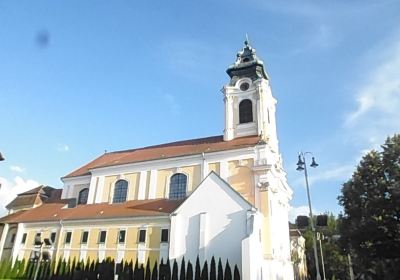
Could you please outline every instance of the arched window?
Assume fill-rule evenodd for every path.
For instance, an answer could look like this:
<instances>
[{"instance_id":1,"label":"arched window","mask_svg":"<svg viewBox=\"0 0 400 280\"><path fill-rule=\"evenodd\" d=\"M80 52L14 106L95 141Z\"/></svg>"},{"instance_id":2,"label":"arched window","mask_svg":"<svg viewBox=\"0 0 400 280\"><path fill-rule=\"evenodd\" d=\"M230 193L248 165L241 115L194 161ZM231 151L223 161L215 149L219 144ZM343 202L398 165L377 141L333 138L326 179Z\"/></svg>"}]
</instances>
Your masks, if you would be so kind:
<instances>
[{"instance_id":1,"label":"arched window","mask_svg":"<svg viewBox=\"0 0 400 280\"><path fill-rule=\"evenodd\" d=\"M127 197L128 183L126 180L119 180L115 183L113 199L113 203L118 203L125 202Z\"/></svg>"},{"instance_id":2,"label":"arched window","mask_svg":"<svg viewBox=\"0 0 400 280\"><path fill-rule=\"evenodd\" d=\"M87 204L88 197L89 191L89 189L87 188L82 189L79 193L78 198L78 202L76 203L81 204Z\"/></svg>"},{"instance_id":3,"label":"arched window","mask_svg":"<svg viewBox=\"0 0 400 280\"><path fill-rule=\"evenodd\" d=\"M181 199L186 197L187 177L186 175L181 173L177 173L172 176L170 180L169 197L171 199Z\"/></svg>"},{"instance_id":4,"label":"arched window","mask_svg":"<svg viewBox=\"0 0 400 280\"><path fill-rule=\"evenodd\" d=\"M244 123L253 122L252 101L248 99L244 99L246 100L242 100L239 105L239 122L240 124Z\"/></svg>"}]
</instances>

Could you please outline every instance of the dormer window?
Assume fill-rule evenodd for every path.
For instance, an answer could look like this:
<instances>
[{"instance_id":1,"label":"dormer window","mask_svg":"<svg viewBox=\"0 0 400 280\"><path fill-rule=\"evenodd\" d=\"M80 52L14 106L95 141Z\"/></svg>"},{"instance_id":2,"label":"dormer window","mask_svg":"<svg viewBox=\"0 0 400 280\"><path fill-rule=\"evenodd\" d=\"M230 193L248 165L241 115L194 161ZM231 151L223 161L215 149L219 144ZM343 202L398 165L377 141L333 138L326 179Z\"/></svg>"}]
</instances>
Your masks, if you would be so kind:
<instances>
[{"instance_id":1,"label":"dormer window","mask_svg":"<svg viewBox=\"0 0 400 280\"><path fill-rule=\"evenodd\" d=\"M170 180L169 197L171 199L182 199L186 197L187 181L187 177L186 175L181 173L177 173L172 176Z\"/></svg>"},{"instance_id":2,"label":"dormer window","mask_svg":"<svg viewBox=\"0 0 400 280\"><path fill-rule=\"evenodd\" d=\"M87 188L82 189L79 193L78 198L78 204L87 204L88 197L89 191L89 189Z\"/></svg>"},{"instance_id":3,"label":"dormer window","mask_svg":"<svg viewBox=\"0 0 400 280\"><path fill-rule=\"evenodd\" d=\"M239 105L239 123L241 124L246 123L253 122L253 117L252 104L251 100L247 99L243 100L242 100Z\"/></svg>"},{"instance_id":4,"label":"dormer window","mask_svg":"<svg viewBox=\"0 0 400 280\"><path fill-rule=\"evenodd\" d=\"M127 197L128 183L126 180L118 180L115 184L113 200L113 203L120 203L125 202Z\"/></svg>"}]
</instances>

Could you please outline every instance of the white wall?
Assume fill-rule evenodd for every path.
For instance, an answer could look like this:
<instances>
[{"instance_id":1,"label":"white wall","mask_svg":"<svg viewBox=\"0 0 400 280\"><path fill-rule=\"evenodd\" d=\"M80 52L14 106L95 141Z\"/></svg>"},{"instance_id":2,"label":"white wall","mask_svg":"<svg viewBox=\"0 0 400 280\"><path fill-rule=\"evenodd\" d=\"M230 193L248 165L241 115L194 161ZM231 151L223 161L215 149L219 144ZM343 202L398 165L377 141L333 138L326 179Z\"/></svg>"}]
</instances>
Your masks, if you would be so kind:
<instances>
[{"instance_id":1,"label":"white wall","mask_svg":"<svg viewBox=\"0 0 400 280\"><path fill-rule=\"evenodd\" d=\"M219 176L212 172L175 212L172 217L171 224L170 259L178 258L179 260L182 256L194 263L198 255L200 256L200 261L211 260L212 256L221 257L224 264L228 258L232 269L236 263L241 270L242 240L247 237L246 226L247 228L247 213L253 207L248 203L225 182Z\"/></svg>"}]
</instances>

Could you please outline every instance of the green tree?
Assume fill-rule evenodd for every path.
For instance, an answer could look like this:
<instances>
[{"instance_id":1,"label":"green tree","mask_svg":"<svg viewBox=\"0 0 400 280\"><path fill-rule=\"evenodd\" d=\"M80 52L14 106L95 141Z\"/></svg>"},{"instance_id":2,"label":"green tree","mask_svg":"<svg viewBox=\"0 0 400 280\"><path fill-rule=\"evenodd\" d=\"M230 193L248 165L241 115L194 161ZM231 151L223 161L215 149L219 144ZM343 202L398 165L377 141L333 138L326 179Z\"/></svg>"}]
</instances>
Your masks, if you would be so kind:
<instances>
[{"instance_id":1,"label":"green tree","mask_svg":"<svg viewBox=\"0 0 400 280\"><path fill-rule=\"evenodd\" d=\"M342 186L342 193L339 197L339 204L343 207L344 211L340 233L342 247L351 254L354 265L354 271L357 277L367 279L398 279L400 272L400 135L395 135L386 139L381 151L372 150L362 158L351 178Z\"/></svg>"},{"instance_id":2,"label":"green tree","mask_svg":"<svg viewBox=\"0 0 400 280\"><path fill-rule=\"evenodd\" d=\"M208 264L206 260L203 265L203 266L201 274L201 280L209 280L208 269Z\"/></svg>"},{"instance_id":3,"label":"green tree","mask_svg":"<svg viewBox=\"0 0 400 280\"><path fill-rule=\"evenodd\" d=\"M170 279L174 280L178 280L178 266L176 260L176 258L173 263L172 274L172 278Z\"/></svg>"},{"instance_id":4,"label":"green tree","mask_svg":"<svg viewBox=\"0 0 400 280\"><path fill-rule=\"evenodd\" d=\"M195 267L195 271L194 280L201 280L201 270L200 266L199 257L197 257Z\"/></svg>"},{"instance_id":5,"label":"green tree","mask_svg":"<svg viewBox=\"0 0 400 280\"><path fill-rule=\"evenodd\" d=\"M181 263L180 271L180 275L179 279L182 280L186 280L186 268L185 259L183 256Z\"/></svg>"},{"instance_id":6,"label":"green tree","mask_svg":"<svg viewBox=\"0 0 400 280\"><path fill-rule=\"evenodd\" d=\"M216 265L214 255L211 260L210 267L210 280L217 280Z\"/></svg>"},{"instance_id":7,"label":"green tree","mask_svg":"<svg viewBox=\"0 0 400 280\"><path fill-rule=\"evenodd\" d=\"M189 259L187 267L186 280L193 280L193 267Z\"/></svg>"},{"instance_id":8,"label":"green tree","mask_svg":"<svg viewBox=\"0 0 400 280\"><path fill-rule=\"evenodd\" d=\"M339 235L340 219L338 219L332 214L327 214L328 218L326 227L316 227L316 231L322 236L325 237L321 241L324 259L326 279L348 279L349 277L347 259L346 253L341 248L337 239ZM308 275L315 276L315 264L311 228L309 227L302 233L304 238L306 239L306 254ZM320 253L319 242L317 242L319 258L319 262L321 276L322 278L322 259ZM301 256L293 256L292 261L297 262L295 260Z\"/></svg>"}]
</instances>

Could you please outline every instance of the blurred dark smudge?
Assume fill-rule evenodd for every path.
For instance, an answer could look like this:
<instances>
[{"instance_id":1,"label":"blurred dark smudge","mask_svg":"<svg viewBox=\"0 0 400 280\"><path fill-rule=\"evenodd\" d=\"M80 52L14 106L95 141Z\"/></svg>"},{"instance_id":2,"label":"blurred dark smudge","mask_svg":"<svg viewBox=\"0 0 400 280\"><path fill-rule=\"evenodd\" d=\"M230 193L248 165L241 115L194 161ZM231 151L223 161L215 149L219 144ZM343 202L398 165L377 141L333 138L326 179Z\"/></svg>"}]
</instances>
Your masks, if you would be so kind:
<instances>
[{"instance_id":1,"label":"blurred dark smudge","mask_svg":"<svg viewBox=\"0 0 400 280\"><path fill-rule=\"evenodd\" d=\"M46 48L49 44L50 39L50 35L48 31L46 30L42 30L37 32L35 40L36 44L39 48Z\"/></svg>"}]
</instances>

